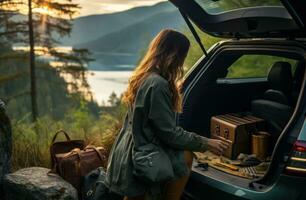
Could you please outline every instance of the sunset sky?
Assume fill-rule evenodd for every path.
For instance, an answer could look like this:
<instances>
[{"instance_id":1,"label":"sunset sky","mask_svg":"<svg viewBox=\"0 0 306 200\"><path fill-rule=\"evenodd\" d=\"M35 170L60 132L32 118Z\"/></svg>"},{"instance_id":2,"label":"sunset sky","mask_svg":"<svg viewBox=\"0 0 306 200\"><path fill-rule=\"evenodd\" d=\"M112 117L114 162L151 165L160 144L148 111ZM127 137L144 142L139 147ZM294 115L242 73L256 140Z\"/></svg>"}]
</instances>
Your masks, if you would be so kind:
<instances>
[{"instance_id":1,"label":"sunset sky","mask_svg":"<svg viewBox=\"0 0 306 200\"><path fill-rule=\"evenodd\" d=\"M82 8L80 12L79 16L83 16L87 15L96 14L109 13L121 11L135 7L140 6L148 5L152 5L165 0L75 0L72 2L80 4Z\"/></svg>"}]
</instances>

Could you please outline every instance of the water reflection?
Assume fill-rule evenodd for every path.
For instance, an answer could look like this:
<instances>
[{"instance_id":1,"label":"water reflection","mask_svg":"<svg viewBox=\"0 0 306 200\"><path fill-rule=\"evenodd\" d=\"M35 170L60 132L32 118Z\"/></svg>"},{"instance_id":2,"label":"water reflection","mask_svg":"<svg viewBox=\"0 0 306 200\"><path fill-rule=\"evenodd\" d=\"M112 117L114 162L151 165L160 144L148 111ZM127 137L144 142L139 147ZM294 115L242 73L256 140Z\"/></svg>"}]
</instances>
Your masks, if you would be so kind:
<instances>
[{"instance_id":1,"label":"water reflection","mask_svg":"<svg viewBox=\"0 0 306 200\"><path fill-rule=\"evenodd\" d=\"M93 91L94 98L98 103L100 105L107 105L108 103L107 101L112 92L114 92L119 96L125 91L128 83L128 80L132 73L132 71L90 71L90 75L88 77L88 82L91 88L92 93Z\"/></svg>"}]
</instances>

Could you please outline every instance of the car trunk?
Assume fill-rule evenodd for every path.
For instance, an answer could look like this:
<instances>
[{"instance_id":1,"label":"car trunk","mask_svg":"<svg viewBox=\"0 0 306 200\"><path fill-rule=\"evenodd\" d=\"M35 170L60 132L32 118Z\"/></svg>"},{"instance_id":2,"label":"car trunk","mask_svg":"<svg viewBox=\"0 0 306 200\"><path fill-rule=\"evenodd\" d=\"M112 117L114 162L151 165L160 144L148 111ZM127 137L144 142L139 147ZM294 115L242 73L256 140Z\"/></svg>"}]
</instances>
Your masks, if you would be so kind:
<instances>
[{"instance_id":1,"label":"car trunk","mask_svg":"<svg viewBox=\"0 0 306 200\"><path fill-rule=\"evenodd\" d=\"M219 59L213 60L216 52L206 52L204 46L193 25L194 23L202 31L214 36L224 38L244 39L251 38L285 38L294 39L306 37L306 1L285 0L257 1L201 0L169 0L178 8L199 45L203 51L206 57L197 63L193 70L189 73L184 85L185 96L184 97L184 112L179 117L179 124L186 129L210 138L210 122L212 117L216 115L232 113L239 113L247 111L252 111L251 106L252 101L262 98L264 94L269 88L268 80L263 78L245 79L223 79L228 72L221 67L228 60L235 59L233 55L219 55L215 57ZM204 183L212 188L221 186L217 183L224 183L222 189L230 191L237 187L260 190L273 183L284 169L285 163L284 159L292 147L292 141L296 140L296 136L290 132L300 132L296 130L291 130L288 134L288 125L281 128L279 140L274 144L269 146L273 151L273 156L271 153L271 163L265 175L253 184L258 178L250 179L242 178L230 173L210 167L205 171L197 166L197 162L194 163L192 176L186 188L185 193L192 191L191 193L200 192ZM261 40L247 41L250 49L261 48ZM291 46L280 48L283 49L275 54L287 56ZM269 40L267 48L272 52L274 42ZM217 51L222 48L222 44L211 51ZM238 45L237 48L241 48L240 50L249 50ZM292 111L295 110L295 102L292 105ZM300 60L306 59L303 56L299 55ZM229 47L234 49L236 44ZM219 194L219 190L213 189ZM232 195L232 199L238 198ZM281 42L281 45L287 42ZM223 196L229 199L227 195Z\"/></svg>"},{"instance_id":2,"label":"car trunk","mask_svg":"<svg viewBox=\"0 0 306 200\"><path fill-rule=\"evenodd\" d=\"M199 66L194 69L198 75L191 75L186 79L184 105L184 111L179 117L179 122L181 126L186 129L200 134L207 137L211 137L211 118L214 116L232 113L238 113L247 112L252 114L251 103L252 101L263 98L265 91L269 90L269 84L266 78L227 79L226 74L230 65L241 56L241 52L248 54L258 53L262 55L269 54L287 57L290 57L297 60L304 59L299 55L286 52L271 51L271 44L268 50L264 48L260 53L257 49L255 53L251 48L247 51L243 46L237 45L238 52L233 49L233 45L230 43L231 50L221 55L219 54L215 61L212 55L212 62L207 61L207 66L203 63L199 61ZM197 162L195 162L193 169L193 176L202 176L204 179L215 180L241 187L248 188L251 182L259 178L244 178L240 177L228 170L227 171L216 169L215 167L211 167L206 171L199 167L197 167ZM248 46L255 48L254 44L260 46L260 41L250 41ZM269 147L273 150L276 144L275 142L274 144ZM295 102L291 105L293 111L295 107ZM291 47L282 47L282 49L287 48L289 52ZM272 150L269 154L272 156ZM216 52L210 52L209 55L213 53ZM304 63L302 68L305 68ZM269 132L271 130L265 130ZM290 116L287 121L289 121Z\"/></svg>"}]
</instances>

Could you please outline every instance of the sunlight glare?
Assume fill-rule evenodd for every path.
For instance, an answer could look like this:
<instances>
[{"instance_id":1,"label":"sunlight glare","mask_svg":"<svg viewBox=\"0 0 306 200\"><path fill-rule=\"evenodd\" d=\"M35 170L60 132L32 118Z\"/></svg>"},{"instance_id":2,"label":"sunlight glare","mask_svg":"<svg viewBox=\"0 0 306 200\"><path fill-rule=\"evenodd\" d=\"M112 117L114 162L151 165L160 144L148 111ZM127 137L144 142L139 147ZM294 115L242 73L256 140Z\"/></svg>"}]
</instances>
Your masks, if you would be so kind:
<instances>
[{"instance_id":1,"label":"sunlight glare","mask_svg":"<svg viewBox=\"0 0 306 200\"><path fill-rule=\"evenodd\" d=\"M47 7L41 7L33 9L33 12L38 13L44 15L51 15L54 13Z\"/></svg>"}]
</instances>

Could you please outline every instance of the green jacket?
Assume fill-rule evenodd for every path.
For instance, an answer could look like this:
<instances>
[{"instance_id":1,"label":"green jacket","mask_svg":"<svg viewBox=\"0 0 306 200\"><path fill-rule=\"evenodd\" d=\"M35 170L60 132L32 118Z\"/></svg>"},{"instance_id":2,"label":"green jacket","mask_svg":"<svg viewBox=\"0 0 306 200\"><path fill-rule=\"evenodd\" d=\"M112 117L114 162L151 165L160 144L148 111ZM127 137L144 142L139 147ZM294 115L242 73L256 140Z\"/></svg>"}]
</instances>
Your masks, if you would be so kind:
<instances>
[{"instance_id":1,"label":"green jacket","mask_svg":"<svg viewBox=\"0 0 306 200\"><path fill-rule=\"evenodd\" d=\"M207 138L203 137L191 132L186 131L180 127L176 126L175 113L171 101L171 94L168 83L163 77L153 72L141 85L136 96L132 117L133 121L129 123L128 114L125 119L124 124L119 134L116 139L111 151L109 159L106 178L106 182L111 191L122 195L131 197L141 195L145 193L159 193L162 183L159 183L155 186L148 186L139 181L133 176L132 151L134 146L133 141L132 125L133 127L133 132L141 133L144 139L143 144L150 143L154 143L158 142L167 153L171 161L176 179L188 174L189 170L184 160L184 150L197 151L205 151L207 148Z\"/></svg>"}]
</instances>

